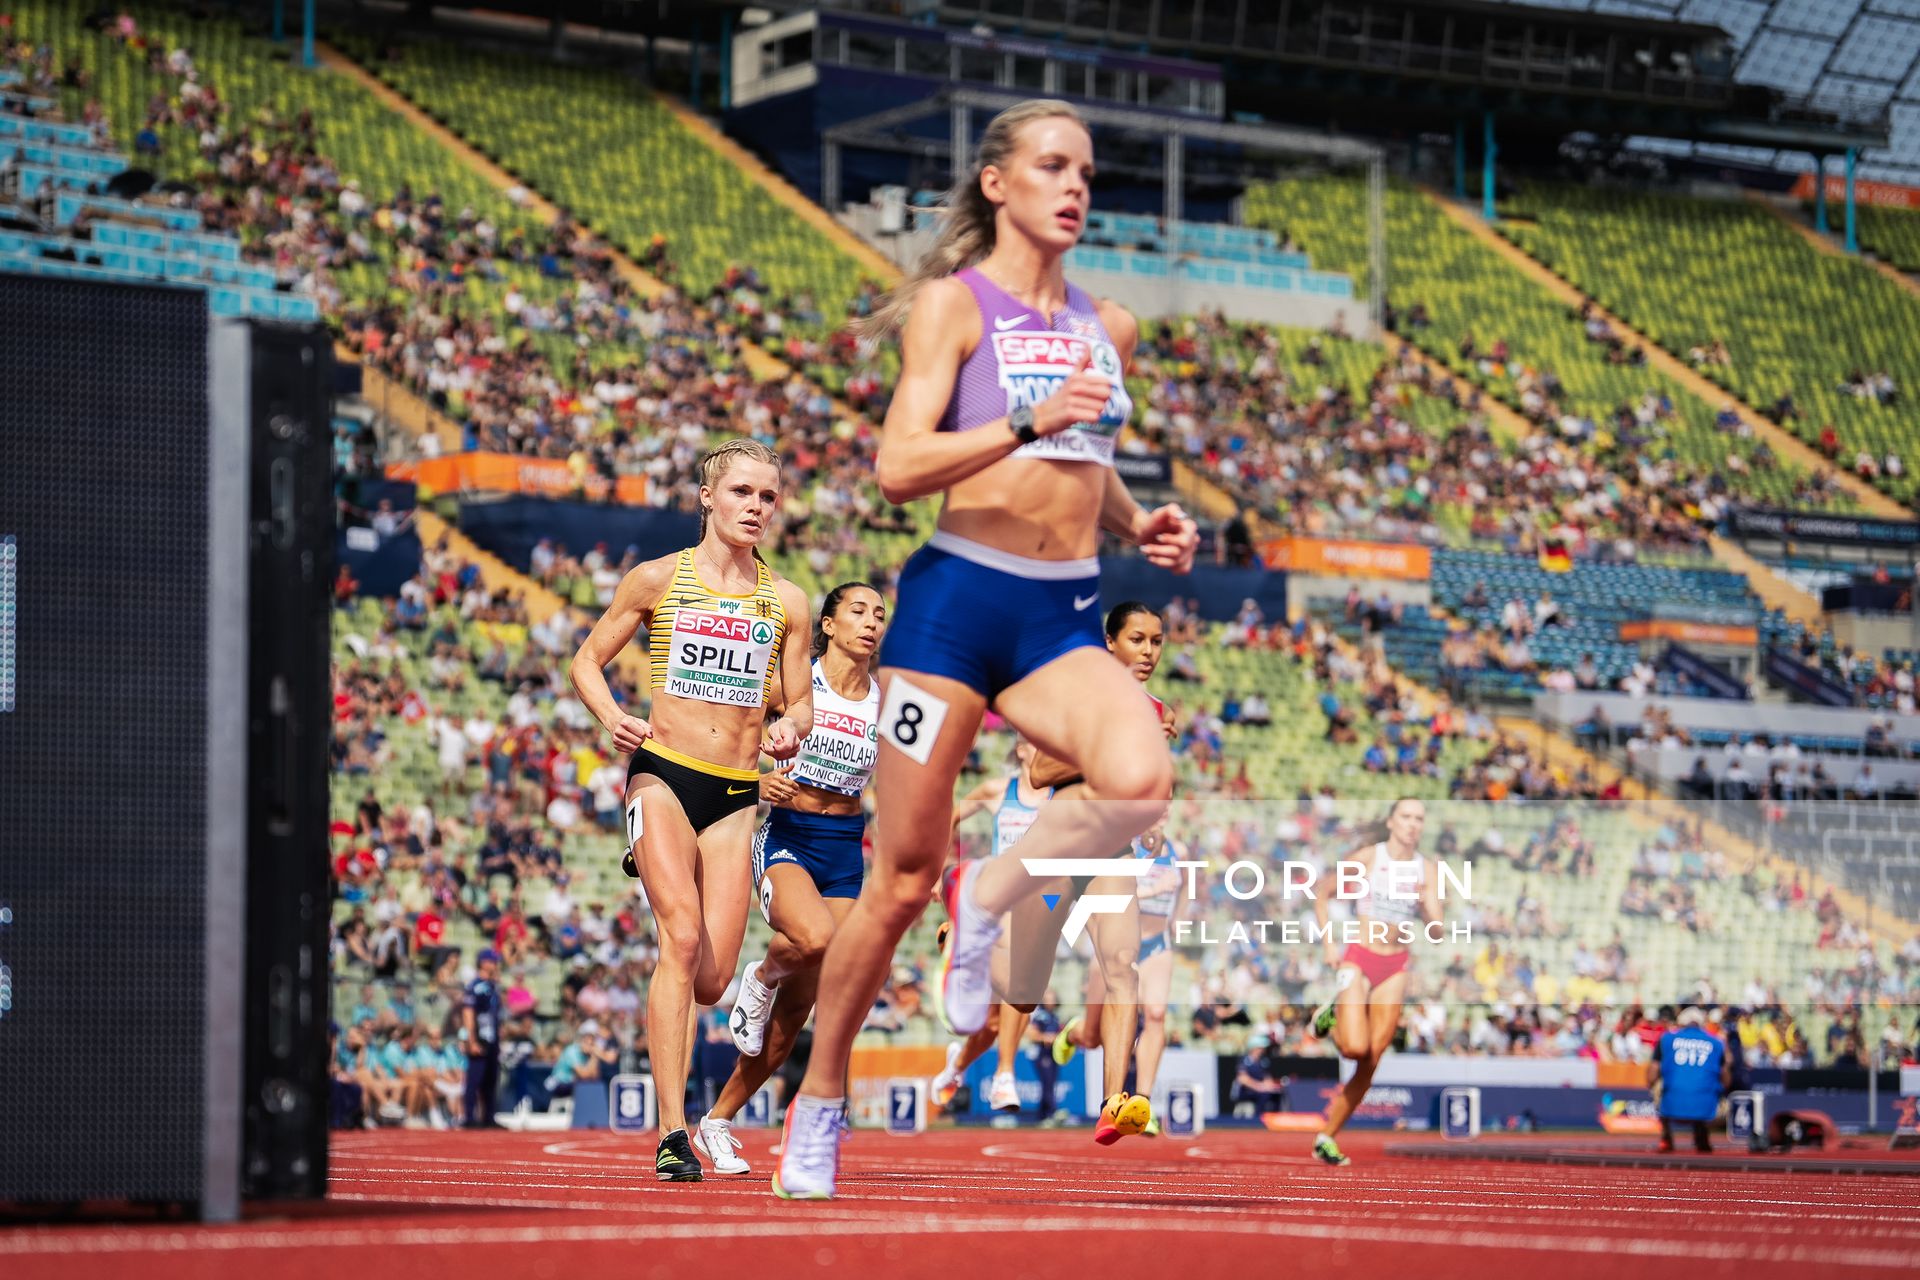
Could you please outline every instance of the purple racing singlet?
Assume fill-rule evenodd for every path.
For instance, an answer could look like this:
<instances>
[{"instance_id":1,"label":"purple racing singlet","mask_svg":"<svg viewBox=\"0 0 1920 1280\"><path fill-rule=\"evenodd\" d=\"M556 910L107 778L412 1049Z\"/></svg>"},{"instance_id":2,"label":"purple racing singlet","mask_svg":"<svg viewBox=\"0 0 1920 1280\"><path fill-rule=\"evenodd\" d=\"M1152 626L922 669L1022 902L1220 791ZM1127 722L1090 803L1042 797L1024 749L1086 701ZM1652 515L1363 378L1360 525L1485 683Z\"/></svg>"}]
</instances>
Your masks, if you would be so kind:
<instances>
[{"instance_id":1,"label":"purple racing singlet","mask_svg":"<svg viewBox=\"0 0 1920 1280\"><path fill-rule=\"evenodd\" d=\"M1038 406L1062 385L1084 352L1091 350L1090 369L1111 381L1113 390L1097 422L1075 424L1066 430L1018 448L1012 456L1113 465L1117 435L1131 417L1131 400L1123 382L1119 358L1092 300L1081 288L1068 283L1066 305L1048 320L986 279L976 268L957 273L973 294L983 319L981 341L959 368L952 397L938 430L965 431L1001 419L1020 406Z\"/></svg>"}]
</instances>

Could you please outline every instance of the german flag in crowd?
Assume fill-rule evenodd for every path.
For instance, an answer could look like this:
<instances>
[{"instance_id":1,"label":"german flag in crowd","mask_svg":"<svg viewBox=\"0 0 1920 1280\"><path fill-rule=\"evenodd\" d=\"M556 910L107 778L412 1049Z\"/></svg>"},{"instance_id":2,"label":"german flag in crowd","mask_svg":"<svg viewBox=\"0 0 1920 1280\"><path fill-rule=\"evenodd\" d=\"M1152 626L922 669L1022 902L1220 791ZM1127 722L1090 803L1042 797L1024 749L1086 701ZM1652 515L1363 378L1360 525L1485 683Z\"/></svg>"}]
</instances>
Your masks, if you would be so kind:
<instances>
[{"instance_id":1,"label":"german flag in crowd","mask_svg":"<svg viewBox=\"0 0 1920 1280\"><path fill-rule=\"evenodd\" d=\"M1542 540L1538 553L1538 565L1545 571L1556 573L1566 573L1572 570L1573 562L1565 540L1560 537L1550 535Z\"/></svg>"}]
</instances>

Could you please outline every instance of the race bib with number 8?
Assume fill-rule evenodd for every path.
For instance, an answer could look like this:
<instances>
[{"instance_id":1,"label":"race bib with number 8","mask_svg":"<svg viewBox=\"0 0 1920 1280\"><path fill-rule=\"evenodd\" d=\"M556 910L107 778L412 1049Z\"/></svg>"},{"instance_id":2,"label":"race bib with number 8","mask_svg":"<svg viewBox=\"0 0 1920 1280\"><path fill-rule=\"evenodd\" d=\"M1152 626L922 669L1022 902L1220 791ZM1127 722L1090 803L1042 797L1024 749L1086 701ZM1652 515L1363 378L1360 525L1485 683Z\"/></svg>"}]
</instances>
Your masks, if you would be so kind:
<instances>
[{"instance_id":1,"label":"race bib with number 8","mask_svg":"<svg viewBox=\"0 0 1920 1280\"><path fill-rule=\"evenodd\" d=\"M881 712L881 736L916 763L923 765L927 763L949 710L948 702L921 689L902 676L895 675L889 685Z\"/></svg>"}]
</instances>

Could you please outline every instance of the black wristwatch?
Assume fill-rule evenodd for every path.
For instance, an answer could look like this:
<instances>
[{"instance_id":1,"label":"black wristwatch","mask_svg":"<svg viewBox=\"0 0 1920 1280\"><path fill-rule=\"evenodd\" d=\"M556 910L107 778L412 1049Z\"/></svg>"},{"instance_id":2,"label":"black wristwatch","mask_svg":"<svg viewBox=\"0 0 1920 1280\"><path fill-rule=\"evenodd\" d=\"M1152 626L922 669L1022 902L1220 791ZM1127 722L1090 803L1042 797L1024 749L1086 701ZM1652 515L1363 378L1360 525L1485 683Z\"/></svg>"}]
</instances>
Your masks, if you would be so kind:
<instances>
[{"instance_id":1,"label":"black wristwatch","mask_svg":"<svg viewBox=\"0 0 1920 1280\"><path fill-rule=\"evenodd\" d=\"M1013 409L1008 416L1008 423L1018 441L1023 445L1032 443L1039 438L1035 423L1035 413L1033 407L1024 405Z\"/></svg>"}]
</instances>

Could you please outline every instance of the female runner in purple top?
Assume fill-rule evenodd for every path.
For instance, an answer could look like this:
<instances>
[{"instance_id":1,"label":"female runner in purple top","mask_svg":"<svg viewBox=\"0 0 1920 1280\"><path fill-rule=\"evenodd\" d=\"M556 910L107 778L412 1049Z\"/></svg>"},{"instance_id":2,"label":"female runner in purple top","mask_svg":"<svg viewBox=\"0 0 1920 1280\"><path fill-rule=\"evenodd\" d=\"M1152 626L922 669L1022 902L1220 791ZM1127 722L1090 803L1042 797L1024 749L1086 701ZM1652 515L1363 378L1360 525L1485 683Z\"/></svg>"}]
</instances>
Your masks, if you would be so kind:
<instances>
[{"instance_id":1,"label":"female runner in purple top","mask_svg":"<svg viewBox=\"0 0 1920 1280\"><path fill-rule=\"evenodd\" d=\"M950 1028L962 1034L982 1026L993 998L987 965L1005 913L1028 896L1065 887L1066 877L1029 876L1022 859L1110 857L1157 820L1171 789L1172 766L1158 720L1130 674L1107 653L1100 624L1097 546L1102 529L1140 545L1149 561L1180 573L1190 569L1198 532L1178 505L1142 510L1112 469L1115 441L1131 410L1122 379L1138 334L1134 319L1116 304L1095 301L1065 280L1062 263L1085 226L1094 169L1090 131L1068 103L1032 100L996 116L980 141L974 167L952 191L940 240L870 321L871 336L902 332L903 367L878 454L878 479L889 502L944 494L936 535L904 567L893 622L878 659L882 696L874 862L865 887L824 958L812 1059L789 1112L775 1193L787 1198L832 1198L851 1043L889 971L896 944L926 904L945 857L955 780L989 704L1044 751L1080 768L1092 798L1047 809L1020 844L1022 856L967 864L946 890L952 926L936 994Z\"/></svg>"}]
</instances>

